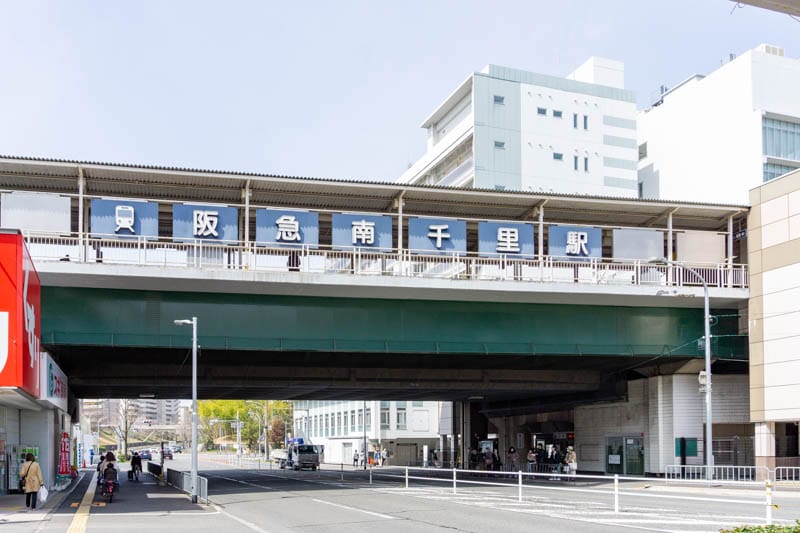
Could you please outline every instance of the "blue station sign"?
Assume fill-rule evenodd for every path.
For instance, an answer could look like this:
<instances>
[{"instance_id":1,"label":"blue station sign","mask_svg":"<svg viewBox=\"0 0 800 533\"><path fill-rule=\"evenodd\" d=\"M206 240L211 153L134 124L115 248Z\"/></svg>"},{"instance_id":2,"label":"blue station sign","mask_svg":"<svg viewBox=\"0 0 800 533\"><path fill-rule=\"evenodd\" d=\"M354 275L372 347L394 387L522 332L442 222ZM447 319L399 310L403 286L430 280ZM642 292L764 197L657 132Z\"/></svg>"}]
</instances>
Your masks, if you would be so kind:
<instances>
[{"instance_id":1,"label":"blue station sign","mask_svg":"<svg viewBox=\"0 0 800 533\"><path fill-rule=\"evenodd\" d=\"M177 240L197 240L238 241L238 209L226 206L183 204L173 204L173 238Z\"/></svg>"},{"instance_id":2,"label":"blue station sign","mask_svg":"<svg viewBox=\"0 0 800 533\"><path fill-rule=\"evenodd\" d=\"M548 238L548 255L555 257L581 259L602 258L602 230L598 228L574 226L554 225L549 227Z\"/></svg>"},{"instance_id":3,"label":"blue station sign","mask_svg":"<svg viewBox=\"0 0 800 533\"><path fill-rule=\"evenodd\" d=\"M314 212L298 210L266 208L256 210L256 240L257 244L273 246L296 247L305 245L315 248L319 246L319 228L318 213Z\"/></svg>"},{"instance_id":4,"label":"blue station sign","mask_svg":"<svg viewBox=\"0 0 800 533\"><path fill-rule=\"evenodd\" d=\"M332 214L332 246L337 249L350 249L355 247L379 249L388 252L392 250L393 243L392 234L392 218L388 216L357 214L337 214Z\"/></svg>"},{"instance_id":5,"label":"blue station sign","mask_svg":"<svg viewBox=\"0 0 800 533\"><path fill-rule=\"evenodd\" d=\"M158 204L154 202L128 200L92 199L90 203L90 232L93 237L137 237L158 238Z\"/></svg>"},{"instance_id":6,"label":"blue station sign","mask_svg":"<svg viewBox=\"0 0 800 533\"><path fill-rule=\"evenodd\" d=\"M533 258L535 253L534 238L534 225L529 223L499 222L486 222L479 222L478 228L479 242L479 255L486 257L497 257L501 255L529 258Z\"/></svg>"},{"instance_id":7,"label":"blue station sign","mask_svg":"<svg viewBox=\"0 0 800 533\"><path fill-rule=\"evenodd\" d=\"M437 218L417 217L410 217L408 225L408 248L415 253L466 253L466 222L462 220Z\"/></svg>"}]
</instances>

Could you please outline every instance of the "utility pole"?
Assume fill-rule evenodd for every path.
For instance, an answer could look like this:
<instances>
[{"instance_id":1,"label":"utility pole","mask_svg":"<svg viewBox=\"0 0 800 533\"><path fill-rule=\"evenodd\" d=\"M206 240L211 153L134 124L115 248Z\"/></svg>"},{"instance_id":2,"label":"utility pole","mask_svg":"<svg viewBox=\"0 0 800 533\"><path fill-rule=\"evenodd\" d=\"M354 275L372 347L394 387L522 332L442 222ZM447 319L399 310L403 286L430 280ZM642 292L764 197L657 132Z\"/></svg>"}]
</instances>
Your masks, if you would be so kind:
<instances>
[{"instance_id":1,"label":"utility pole","mask_svg":"<svg viewBox=\"0 0 800 533\"><path fill-rule=\"evenodd\" d=\"M237 455L241 455L241 427L240 422L239 411L237 411L236 416L236 433L237 451Z\"/></svg>"}]
</instances>

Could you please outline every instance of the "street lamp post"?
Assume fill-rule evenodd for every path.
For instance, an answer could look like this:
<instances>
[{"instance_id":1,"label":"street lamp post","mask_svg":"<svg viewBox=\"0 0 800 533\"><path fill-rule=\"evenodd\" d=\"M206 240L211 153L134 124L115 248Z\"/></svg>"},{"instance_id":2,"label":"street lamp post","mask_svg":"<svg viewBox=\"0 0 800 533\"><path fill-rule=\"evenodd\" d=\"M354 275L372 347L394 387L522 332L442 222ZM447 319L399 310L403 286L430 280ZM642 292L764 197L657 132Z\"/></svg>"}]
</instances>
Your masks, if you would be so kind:
<instances>
[{"instance_id":1,"label":"street lamp post","mask_svg":"<svg viewBox=\"0 0 800 533\"><path fill-rule=\"evenodd\" d=\"M688 271L698 278L702 284L704 293L704 346L705 368L705 404L706 410L705 447L706 479L710 480L713 478L712 473L713 459L712 425L712 398L711 394L712 380L711 368L710 321L709 288L703 276L696 270L685 265L681 265L682 268ZM653 263L670 265L664 260L653 261Z\"/></svg>"},{"instance_id":2,"label":"street lamp post","mask_svg":"<svg viewBox=\"0 0 800 533\"><path fill-rule=\"evenodd\" d=\"M197 396L197 317L192 317L191 321L187 319L174 320L174 324L179 325L192 325L192 417L191 440L191 503L197 503L198 496L197 491L198 484L197 480L198 472L198 419Z\"/></svg>"}]
</instances>

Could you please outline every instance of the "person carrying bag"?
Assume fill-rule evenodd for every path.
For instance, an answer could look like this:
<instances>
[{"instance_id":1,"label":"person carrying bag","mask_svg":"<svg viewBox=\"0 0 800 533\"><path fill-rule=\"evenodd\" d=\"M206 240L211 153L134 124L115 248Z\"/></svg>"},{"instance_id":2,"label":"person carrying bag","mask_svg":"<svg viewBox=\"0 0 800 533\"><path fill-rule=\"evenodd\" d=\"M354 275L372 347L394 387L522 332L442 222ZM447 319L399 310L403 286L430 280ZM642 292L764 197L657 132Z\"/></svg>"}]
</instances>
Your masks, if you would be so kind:
<instances>
[{"instance_id":1,"label":"person carrying bag","mask_svg":"<svg viewBox=\"0 0 800 533\"><path fill-rule=\"evenodd\" d=\"M40 488L44 487L44 482L41 470L39 464L35 461L35 457L32 453L28 453L25 458L25 463L21 466L19 475L20 479L20 486L26 495L26 507L35 510L37 501L37 494Z\"/></svg>"}]
</instances>

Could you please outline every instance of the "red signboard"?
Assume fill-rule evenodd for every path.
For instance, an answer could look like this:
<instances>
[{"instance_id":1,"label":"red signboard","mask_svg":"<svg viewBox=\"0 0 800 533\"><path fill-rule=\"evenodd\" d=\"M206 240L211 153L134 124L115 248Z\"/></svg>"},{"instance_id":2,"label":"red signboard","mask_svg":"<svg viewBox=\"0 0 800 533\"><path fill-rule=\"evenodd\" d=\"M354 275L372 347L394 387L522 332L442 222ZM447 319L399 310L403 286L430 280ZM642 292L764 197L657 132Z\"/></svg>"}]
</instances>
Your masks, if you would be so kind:
<instances>
[{"instance_id":1,"label":"red signboard","mask_svg":"<svg viewBox=\"0 0 800 533\"><path fill-rule=\"evenodd\" d=\"M22 237L18 231L0 230L0 387L19 387L34 398L39 398L40 392L40 281Z\"/></svg>"},{"instance_id":2,"label":"red signboard","mask_svg":"<svg viewBox=\"0 0 800 533\"><path fill-rule=\"evenodd\" d=\"M58 472L59 475L70 475L70 442L69 433L63 432L61 436L61 441Z\"/></svg>"}]
</instances>

